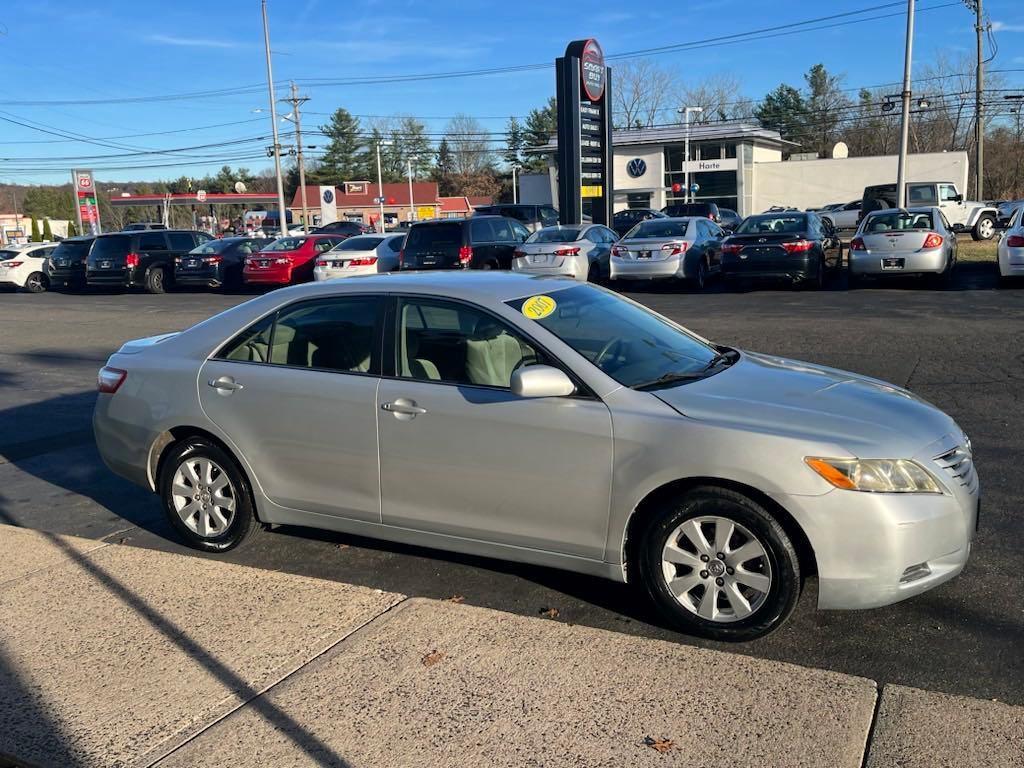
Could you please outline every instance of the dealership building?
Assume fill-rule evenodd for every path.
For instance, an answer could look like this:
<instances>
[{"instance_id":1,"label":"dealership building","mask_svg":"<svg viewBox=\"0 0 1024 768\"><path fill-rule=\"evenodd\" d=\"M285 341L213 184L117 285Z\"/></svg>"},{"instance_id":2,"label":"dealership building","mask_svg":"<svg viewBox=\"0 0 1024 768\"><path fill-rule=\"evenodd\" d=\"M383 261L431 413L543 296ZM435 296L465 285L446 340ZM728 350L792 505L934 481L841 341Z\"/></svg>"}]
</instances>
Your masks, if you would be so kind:
<instances>
[{"instance_id":1,"label":"dealership building","mask_svg":"<svg viewBox=\"0 0 1024 768\"><path fill-rule=\"evenodd\" d=\"M629 208L659 208L684 201L687 175L691 185L697 184L694 200L714 202L745 216L776 206L791 206L803 209L859 199L865 186L896 181L898 156L843 157L845 145L838 145L833 157L821 159L784 159L784 154L793 154L798 146L754 122L731 122L715 125L691 125L689 132L689 158L685 157L686 130L684 125L613 131L614 210ZM966 152L953 152L913 154L908 157L908 181L952 181L964 192L969 171ZM557 201L556 142L532 150L547 157L549 174L523 174L520 183L521 201L542 204Z\"/></svg>"}]
</instances>

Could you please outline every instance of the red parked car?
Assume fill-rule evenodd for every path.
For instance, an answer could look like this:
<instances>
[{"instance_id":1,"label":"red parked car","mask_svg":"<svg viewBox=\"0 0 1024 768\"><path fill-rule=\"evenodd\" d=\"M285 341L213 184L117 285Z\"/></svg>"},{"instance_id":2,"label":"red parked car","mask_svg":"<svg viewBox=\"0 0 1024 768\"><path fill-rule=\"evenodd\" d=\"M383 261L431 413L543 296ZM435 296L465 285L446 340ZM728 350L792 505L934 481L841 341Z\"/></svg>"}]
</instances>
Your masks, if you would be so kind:
<instances>
[{"instance_id":1,"label":"red parked car","mask_svg":"<svg viewBox=\"0 0 1024 768\"><path fill-rule=\"evenodd\" d=\"M312 281L316 257L320 254L330 250L346 238L342 235L321 235L313 234L306 236L289 236L279 238L259 251L247 257L243 269L243 279L246 284L277 285L285 285Z\"/></svg>"}]
</instances>

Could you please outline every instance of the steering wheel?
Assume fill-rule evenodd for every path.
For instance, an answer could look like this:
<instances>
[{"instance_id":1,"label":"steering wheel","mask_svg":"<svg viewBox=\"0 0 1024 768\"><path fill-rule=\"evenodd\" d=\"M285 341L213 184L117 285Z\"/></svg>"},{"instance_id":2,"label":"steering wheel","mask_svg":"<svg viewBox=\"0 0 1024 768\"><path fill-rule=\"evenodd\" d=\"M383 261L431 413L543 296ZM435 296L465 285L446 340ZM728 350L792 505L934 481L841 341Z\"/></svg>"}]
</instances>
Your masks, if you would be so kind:
<instances>
[{"instance_id":1,"label":"steering wheel","mask_svg":"<svg viewBox=\"0 0 1024 768\"><path fill-rule=\"evenodd\" d=\"M612 350L617 354L621 352L623 344L622 337L614 337L605 343L594 359L594 365L600 368L602 367L602 363Z\"/></svg>"}]
</instances>

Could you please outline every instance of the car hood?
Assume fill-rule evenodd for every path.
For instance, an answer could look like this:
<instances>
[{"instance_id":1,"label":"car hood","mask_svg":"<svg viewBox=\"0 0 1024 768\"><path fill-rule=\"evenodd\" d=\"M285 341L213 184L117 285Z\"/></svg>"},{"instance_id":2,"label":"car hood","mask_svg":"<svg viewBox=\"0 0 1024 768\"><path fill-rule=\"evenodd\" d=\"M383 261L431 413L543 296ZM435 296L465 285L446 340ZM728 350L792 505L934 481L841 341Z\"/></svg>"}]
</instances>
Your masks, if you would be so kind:
<instances>
[{"instance_id":1,"label":"car hood","mask_svg":"<svg viewBox=\"0 0 1024 768\"><path fill-rule=\"evenodd\" d=\"M740 360L721 373L695 382L654 391L656 396L688 418L718 422L724 425L834 444L859 457L910 458L935 441L950 434L961 436L962 432L948 415L905 389L871 378L839 370L788 359L744 352Z\"/></svg>"}]
</instances>

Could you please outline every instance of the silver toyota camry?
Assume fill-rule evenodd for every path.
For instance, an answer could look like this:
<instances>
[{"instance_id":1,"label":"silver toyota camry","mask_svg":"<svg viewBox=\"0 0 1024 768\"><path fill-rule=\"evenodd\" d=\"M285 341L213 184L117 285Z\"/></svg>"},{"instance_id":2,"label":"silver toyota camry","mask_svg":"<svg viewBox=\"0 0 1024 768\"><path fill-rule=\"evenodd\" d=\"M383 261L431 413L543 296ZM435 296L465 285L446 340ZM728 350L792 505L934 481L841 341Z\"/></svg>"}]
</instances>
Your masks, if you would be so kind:
<instances>
[{"instance_id":1,"label":"silver toyota camry","mask_svg":"<svg viewBox=\"0 0 1024 768\"><path fill-rule=\"evenodd\" d=\"M967 437L949 416L905 390L861 375L715 345L623 296L566 278L473 272L381 275L297 286L255 298L182 332L128 342L102 368L93 425L101 455L112 470L160 495L169 520L186 542L203 551L227 551L271 523L307 526L572 570L641 586L669 620L685 632L726 640L750 640L778 627L795 607L805 576L818 576L818 607L854 609L885 605L918 594L956 576L966 564L976 523L980 487Z\"/></svg>"}]
</instances>

